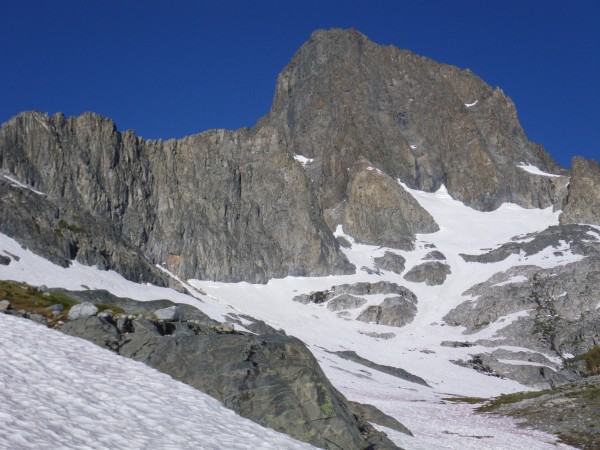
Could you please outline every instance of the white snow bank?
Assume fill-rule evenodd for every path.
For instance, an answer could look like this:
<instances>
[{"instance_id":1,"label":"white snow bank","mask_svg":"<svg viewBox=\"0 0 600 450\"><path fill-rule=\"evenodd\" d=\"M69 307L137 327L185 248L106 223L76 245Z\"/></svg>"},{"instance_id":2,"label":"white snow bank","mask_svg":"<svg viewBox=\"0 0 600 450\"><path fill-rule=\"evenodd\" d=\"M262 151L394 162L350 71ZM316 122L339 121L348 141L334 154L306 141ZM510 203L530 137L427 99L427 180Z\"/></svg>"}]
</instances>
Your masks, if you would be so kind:
<instances>
[{"instance_id":1,"label":"white snow bank","mask_svg":"<svg viewBox=\"0 0 600 450\"><path fill-rule=\"evenodd\" d=\"M477 99L475 102L471 103L465 103L465 107L469 108L474 106L477 105L478 101Z\"/></svg>"},{"instance_id":2,"label":"white snow bank","mask_svg":"<svg viewBox=\"0 0 600 450\"><path fill-rule=\"evenodd\" d=\"M309 163L314 161L314 159L305 157L306 156L294 154L294 159L299 162L304 166L308 163Z\"/></svg>"},{"instance_id":3,"label":"white snow bank","mask_svg":"<svg viewBox=\"0 0 600 450\"><path fill-rule=\"evenodd\" d=\"M531 164L522 162L522 163L516 165L516 168L517 167L523 170L532 174L537 175L549 177L560 177L563 175L551 174L543 171L537 167Z\"/></svg>"},{"instance_id":4,"label":"white snow bank","mask_svg":"<svg viewBox=\"0 0 600 450\"><path fill-rule=\"evenodd\" d=\"M84 340L65 335L27 320L0 314L0 429L0 447L14 449L52 448L71 449L198 449L304 449L315 448L243 418L223 406L216 400L141 363L121 357Z\"/></svg>"}]
</instances>

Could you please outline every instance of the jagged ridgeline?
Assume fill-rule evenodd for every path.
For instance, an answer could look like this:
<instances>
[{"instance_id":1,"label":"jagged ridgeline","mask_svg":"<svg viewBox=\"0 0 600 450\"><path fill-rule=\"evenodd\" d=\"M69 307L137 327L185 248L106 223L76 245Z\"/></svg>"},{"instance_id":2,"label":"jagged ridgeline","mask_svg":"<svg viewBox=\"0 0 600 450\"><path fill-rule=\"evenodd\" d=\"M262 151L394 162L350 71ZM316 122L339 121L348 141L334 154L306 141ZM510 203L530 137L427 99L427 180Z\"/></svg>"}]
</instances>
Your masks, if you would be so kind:
<instances>
[{"instance_id":1,"label":"jagged ridgeline","mask_svg":"<svg viewBox=\"0 0 600 450\"><path fill-rule=\"evenodd\" d=\"M262 282L272 277L342 274L356 271L343 254L332 232L339 223L359 242L411 249L415 233L435 232L439 227L397 181L414 188L435 192L443 183L453 197L479 210L491 210L508 201L531 209L562 204L566 194L566 177L538 177L517 167L524 162L548 172L566 174L539 145L529 142L518 121L514 105L499 88L493 89L469 71L438 63L394 47L376 45L356 30L315 31L278 77L272 110L252 128L234 131L212 130L179 140L159 141L141 139L131 131L119 132L112 121L89 112L74 118L28 111L13 118L0 130L0 164L5 182L0 182L0 229L42 255L66 266L71 259L118 271L131 280L166 284L157 263L183 278ZM38 191L14 188L5 176L12 177Z\"/></svg>"}]
</instances>

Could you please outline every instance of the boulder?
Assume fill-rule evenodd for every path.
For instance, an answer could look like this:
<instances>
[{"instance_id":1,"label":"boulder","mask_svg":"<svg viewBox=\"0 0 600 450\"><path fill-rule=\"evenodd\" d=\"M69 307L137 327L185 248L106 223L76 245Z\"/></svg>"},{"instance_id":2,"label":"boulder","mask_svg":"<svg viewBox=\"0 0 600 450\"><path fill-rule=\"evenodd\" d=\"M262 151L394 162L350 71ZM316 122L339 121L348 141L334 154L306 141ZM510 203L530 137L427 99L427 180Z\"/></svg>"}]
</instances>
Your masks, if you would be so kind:
<instances>
[{"instance_id":1,"label":"boulder","mask_svg":"<svg viewBox=\"0 0 600 450\"><path fill-rule=\"evenodd\" d=\"M233 333L234 331L234 325L230 322L223 322L215 327L215 330L220 333Z\"/></svg>"},{"instance_id":2,"label":"boulder","mask_svg":"<svg viewBox=\"0 0 600 450\"><path fill-rule=\"evenodd\" d=\"M365 299L347 294L343 294L334 298L327 303L327 308L331 311L339 311L358 308L364 305L367 301Z\"/></svg>"},{"instance_id":3,"label":"boulder","mask_svg":"<svg viewBox=\"0 0 600 450\"><path fill-rule=\"evenodd\" d=\"M10 308L10 304L9 300L3 299L5 300L0 300L0 312L3 312L9 309Z\"/></svg>"},{"instance_id":4,"label":"boulder","mask_svg":"<svg viewBox=\"0 0 600 450\"><path fill-rule=\"evenodd\" d=\"M89 302L85 302L72 306L68 314L68 320L75 320L79 318L89 317L90 316L95 316L100 310L93 304Z\"/></svg>"},{"instance_id":5,"label":"boulder","mask_svg":"<svg viewBox=\"0 0 600 450\"><path fill-rule=\"evenodd\" d=\"M420 264L414 267L404 275L404 278L409 281L421 283L425 283L429 286L440 285L444 283L447 275L451 273L450 266L444 263L437 261L433 261Z\"/></svg>"},{"instance_id":6,"label":"boulder","mask_svg":"<svg viewBox=\"0 0 600 450\"><path fill-rule=\"evenodd\" d=\"M531 362L525 361L521 365L517 361L508 363L502 362L491 354L482 353L474 355L467 361L458 362L459 365L472 368L487 375L511 379L527 386L537 389L546 389L565 384L574 380L573 376L568 377L565 373L561 373L545 364L536 364Z\"/></svg>"},{"instance_id":7,"label":"boulder","mask_svg":"<svg viewBox=\"0 0 600 450\"><path fill-rule=\"evenodd\" d=\"M1 255L0 256L0 265L9 265L11 261L11 258L7 256Z\"/></svg>"},{"instance_id":8,"label":"boulder","mask_svg":"<svg viewBox=\"0 0 600 450\"><path fill-rule=\"evenodd\" d=\"M355 410L359 413L360 417L369 422L413 436L412 432L401 423L392 417L384 413L373 405L357 403L358 402L351 402Z\"/></svg>"},{"instance_id":9,"label":"boulder","mask_svg":"<svg viewBox=\"0 0 600 450\"><path fill-rule=\"evenodd\" d=\"M413 320L417 313L416 300L412 301L403 296L387 297L380 305L370 306L360 313L356 320L365 322L396 327L401 327L409 323Z\"/></svg>"},{"instance_id":10,"label":"boulder","mask_svg":"<svg viewBox=\"0 0 600 450\"><path fill-rule=\"evenodd\" d=\"M400 274L404 271L405 267L406 259L400 255L389 251L386 251L382 257L374 258L375 268L389 271Z\"/></svg>"},{"instance_id":11,"label":"boulder","mask_svg":"<svg viewBox=\"0 0 600 450\"><path fill-rule=\"evenodd\" d=\"M436 261L446 260L446 258L444 254L437 250L433 250L426 255L421 259L426 260L438 260Z\"/></svg>"},{"instance_id":12,"label":"boulder","mask_svg":"<svg viewBox=\"0 0 600 450\"><path fill-rule=\"evenodd\" d=\"M62 313L64 309L64 305L60 304L55 304L45 308L47 311L51 312L53 316L58 316Z\"/></svg>"},{"instance_id":13,"label":"boulder","mask_svg":"<svg viewBox=\"0 0 600 450\"><path fill-rule=\"evenodd\" d=\"M344 359L349 360L364 366L393 376L407 381L429 387L428 383L423 379L403 369L391 366L384 365L376 363L359 355L353 351L338 351L332 353Z\"/></svg>"}]
</instances>

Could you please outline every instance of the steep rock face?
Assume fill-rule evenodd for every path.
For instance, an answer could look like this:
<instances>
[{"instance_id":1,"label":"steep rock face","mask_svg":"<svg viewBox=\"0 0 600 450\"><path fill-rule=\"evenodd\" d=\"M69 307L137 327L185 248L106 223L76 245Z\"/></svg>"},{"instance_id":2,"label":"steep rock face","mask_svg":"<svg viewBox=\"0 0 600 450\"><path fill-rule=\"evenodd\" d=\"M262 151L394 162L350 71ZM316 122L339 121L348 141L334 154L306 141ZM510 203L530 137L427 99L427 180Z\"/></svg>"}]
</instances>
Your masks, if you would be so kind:
<instances>
[{"instance_id":1,"label":"steep rock face","mask_svg":"<svg viewBox=\"0 0 600 450\"><path fill-rule=\"evenodd\" d=\"M10 120L0 131L0 169L48 195L59 216L89 215L108 225L128 247L140 251L149 266L160 264L182 278L192 278L258 282L289 275L308 276L349 273L354 270L340 250L331 232L340 222L358 241L409 249L415 234L436 231L438 226L397 182L398 178L410 187L432 191L445 184L452 196L478 209L490 210L509 200L528 208L562 204L562 185L554 178L535 175L515 166L524 161L550 173L564 173L539 146L528 142L518 122L514 105L499 89L492 89L470 72L437 63L396 48L376 45L355 30L316 31L279 76L271 112L251 129L209 131L179 140L145 141L130 131L119 133L111 120L90 113L74 118L26 112ZM78 259L96 261L116 252L110 244L99 243ZM139 278L129 266L117 269L134 280ZM302 155L313 160L294 161L294 155ZM118 267L116 261L107 261L106 268ZM47 252L64 254L64 249L52 249ZM0 219L0 229L10 228ZM365 170L365 164L379 170Z\"/></svg>"},{"instance_id":2,"label":"steep rock face","mask_svg":"<svg viewBox=\"0 0 600 450\"><path fill-rule=\"evenodd\" d=\"M332 30L315 32L279 76L272 111L265 122L276 125L294 152L313 159L306 169L319 190L325 209L334 208L346 198L353 162L363 156L394 179L399 178L410 187L435 192L443 182L453 197L481 210L492 210L504 202L513 202L526 207L548 207L555 198L555 186L548 177L539 177L515 167L524 161L551 173L565 173L540 146L528 141L518 121L514 103L499 89L493 89L469 71L442 64L391 46L386 47L374 44L356 30Z\"/></svg>"},{"instance_id":3,"label":"steep rock face","mask_svg":"<svg viewBox=\"0 0 600 450\"><path fill-rule=\"evenodd\" d=\"M586 160L580 157L575 157L572 162L572 176L569 185L567 198L559 221L564 224L569 223L583 223L600 225L600 166L595 160Z\"/></svg>"},{"instance_id":4,"label":"steep rock face","mask_svg":"<svg viewBox=\"0 0 600 450\"><path fill-rule=\"evenodd\" d=\"M174 283L146 259L139 249L132 246L120 233L109 220L99 218L85 211L73 213L47 197L25 188L14 185L0 178L0 232L12 237L35 253L59 265L67 268L73 259L85 265L93 265L103 270L115 270L128 279L137 282L148 282L160 286L170 285L178 289L178 283Z\"/></svg>"},{"instance_id":5,"label":"steep rock face","mask_svg":"<svg viewBox=\"0 0 600 450\"><path fill-rule=\"evenodd\" d=\"M427 233L439 230L437 223L433 219L402 186L378 169L373 168L365 160L358 164L354 174L348 185L347 200L343 208L343 216L344 230L355 238L364 243L406 249L413 249L412 241L416 233Z\"/></svg>"},{"instance_id":6,"label":"steep rock face","mask_svg":"<svg viewBox=\"0 0 600 450\"><path fill-rule=\"evenodd\" d=\"M66 210L87 212L110 221L132 246L140 249L151 262L162 264L181 277L236 281L243 280L264 282L271 277L290 275L320 275L351 272L352 268L340 251L337 242L323 221L318 204L301 165L288 156L276 130L269 127L234 132L215 130L180 140L160 141L145 141L130 132L119 133L112 121L90 113L67 119L60 114L52 117L38 113L26 113L11 119L0 131L0 167L44 192L51 198L63 199Z\"/></svg>"}]
</instances>

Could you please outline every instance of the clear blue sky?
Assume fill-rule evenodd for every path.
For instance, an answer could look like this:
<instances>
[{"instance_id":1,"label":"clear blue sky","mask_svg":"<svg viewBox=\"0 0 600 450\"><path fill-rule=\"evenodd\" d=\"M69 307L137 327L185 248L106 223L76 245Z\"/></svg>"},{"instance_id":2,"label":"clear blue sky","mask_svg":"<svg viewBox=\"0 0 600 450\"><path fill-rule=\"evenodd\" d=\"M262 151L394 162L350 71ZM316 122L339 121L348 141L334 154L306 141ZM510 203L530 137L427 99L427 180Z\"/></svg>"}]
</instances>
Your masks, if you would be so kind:
<instances>
[{"instance_id":1,"label":"clear blue sky","mask_svg":"<svg viewBox=\"0 0 600 450\"><path fill-rule=\"evenodd\" d=\"M145 138L181 137L213 128L236 128L252 125L269 111L277 75L315 28L355 27L377 43L395 45L438 61L470 69L492 86L499 86L515 101L521 121L529 138L544 145L559 163L568 167L573 154L600 160L600 0L410 0L331 1L323 0L213 0L209 1L105 0L0 0L0 123L21 111L36 109L52 113L60 111L72 116L90 110L115 119L119 129L132 129Z\"/></svg>"}]
</instances>

